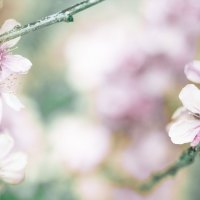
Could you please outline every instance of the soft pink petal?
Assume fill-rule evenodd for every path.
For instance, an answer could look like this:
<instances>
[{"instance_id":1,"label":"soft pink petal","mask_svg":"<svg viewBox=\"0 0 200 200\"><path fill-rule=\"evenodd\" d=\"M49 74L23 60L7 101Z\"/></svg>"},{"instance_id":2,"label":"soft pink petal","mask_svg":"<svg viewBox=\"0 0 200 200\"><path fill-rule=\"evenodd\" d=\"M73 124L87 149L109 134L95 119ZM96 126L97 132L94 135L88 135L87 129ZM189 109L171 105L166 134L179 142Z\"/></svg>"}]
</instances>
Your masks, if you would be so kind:
<instances>
[{"instance_id":1,"label":"soft pink petal","mask_svg":"<svg viewBox=\"0 0 200 200\"><path fill-rule=\"evenodd\" d=\"M0 73L0 81L3 81L10 76L13 72L7 68L6 67L2 67L2 71Z\"/></svg>"},{"instance_id":2,"label":"soft pink petal","mask_svg":"<svg viewBox=\"0 0 200 200\"><path fill-rule=\"evenodd\" d=\"M20 22L19 24L16 20L12 19L8 19L10 20L6 20L2 26L0 30L0 34L2 34L13 29L15 26L20 26ZM9 48L14 46L20 39L20 37L16 38L7 42L3 43L3 46L5 46Z\"/></svg>"},{"instance_id":3,"label":"soft pink petal","mask_svg":"<svg viewBox=\"0 0 200 200\"><path fill-rule=\"evenodd\" d=\"M173 113L172 118L174 120L181 119L179 118L190 117L188 115L188 111L185 107L181 106L183 107L176 108L178 109Z\"/></svg>"},{"instance_id":4,"label":"soft pink petal","mask_svg":"<svg viewBox=\"0 0 200 200\"><path fill-rule=\"evenodd\" d=\"M0 162L0 169L1 171L14 172L19 172L25 169L25 168L27 164L27 155L21 152L16 152L18 153L14 153L7 157L7 158Z\"/></svg>"},{"instance_id":5,"label":"soft pink petal","mask_svg":"<svg viewBox=\"0 0 200 200\"><path fill-rule=\"evenodd\" d=\"M194 61L190 63L185 66L185 71L184 69L185 74L188 79L189 80L196 83L200 83L200 61L194 60L196 61Z\"/></svg>"},{"instance_id":6,"label":"soft pink petal","mask_svg":"<svg viewBox=\"0 0 200 200\"><path fill-rule=\"evenodd\" d=\"M9 19L5 21L3 25L2 25L0 30L0 34L2 34L13 29L15 26L21 26L19 25L21 24L14 19Z\"/></svg>"},{"instance_id":7,"label":"soft pink petal","mask_svg":"<svg viewBox=\"0 0 200 200\"><path fill-rule=\"evenodd\" d=\"M1 133L0 136L0 163L2 159L10 152L13 147L14 143L13 139L7 134L3 133Z\"/></svg>"},{"instance_id":8,"label":"soft pink petal","mask_svg":"<svg viewBox=\"0 0 200 200\"><path fill-rule=\"evenodd\" d=\"M7 55L4 64L3 62L3 67L6 68L15 73L27 73L30 68L31 68L32 64L29 60L19 55Z\"/></svg>"},{"instance_id":9,"label":"soft pink petal","mask_svg":"<svg viewBox=\"0 0 200 200\"><path fill-rule=\"evenodd\" d=\"M200 131L195 137L191 144L191 146L195 147L196 146L200 143Z\"/></svg>"},{"instance_id":10,"label":"soft pink petal","mask_svg":"<svg viewBox=\"0 0 200 200\"><path fill-rule=\"evenodd\" d=\"M0 178L5 182L6 182L10 184L18 184L24 180L25 173L23 172L25 171L18 172L14 172L0 171Z\"/></svg>"},{"instance_id":11,"label":"soft pink petal","mask_svg":"<svg viewBox=\"0 0 200 200\"><path fill-rule=\"evenodd\" d=\"M176 122L182 120L194 120L195 118L192 114L192 113L188 111L185 107L182 106L182 107L177 108L177 109L172 116L172 122L169 123L166 127L167 132L169 132L170 129L173 124L174 126L174 122Z\"/></svg>"},{"instance_id":12,"label":"soft pink petal","mask_svg":"<svg viewBox=\"0 0 200 200\"><path fill-rule=\"evenodd\" d=\"M20 109L24 108L24 106L17 97L16 95L9 93L2 93L2 96L6 104L13 109L17 111L22 110Z\"/></svg>"},{"instance_id":13,"label":"soft pink petal","mask_svg":"<svg viewBox=\"0 0 200 200\"><path fill-rule=\"evenodd\" d=\"M0 156L2 157L0 160L0 178L4 181L11 184L16 184L20 182L24 179L24 176L25 168L27 164L27 155L21 152L14 153L9 155L8 154L13 146L13 142L12 138L8 135L7 134L4 134L0 135L0 153L4 155Z\"/></svg>"},{"instance_id":14,"label":"soft pink petal","mask_svg":"<svg viewBox=\"0 0 200 200\"><path fill-rule=\"evenodd\" d=\"M200 91L196 86L192 84L189 84L185 86L181 91L179 95L180 100L181 100L184 107L193 113L198 114L200 114Z\"/></svg>"},{"instance_id":15,"label":"soft pink petal","mask_svg":"<svg viewBox=\"0 0 200 200\"><path fill-rule=\"evenodd\" d=\"M200 121L198 120L180 120L171 125L170 129L169 130L169 135L171 139L171 141L175 144L180 144L189 143L193 141L195 137L200 131Z\"/></svg>"}]
</instances>

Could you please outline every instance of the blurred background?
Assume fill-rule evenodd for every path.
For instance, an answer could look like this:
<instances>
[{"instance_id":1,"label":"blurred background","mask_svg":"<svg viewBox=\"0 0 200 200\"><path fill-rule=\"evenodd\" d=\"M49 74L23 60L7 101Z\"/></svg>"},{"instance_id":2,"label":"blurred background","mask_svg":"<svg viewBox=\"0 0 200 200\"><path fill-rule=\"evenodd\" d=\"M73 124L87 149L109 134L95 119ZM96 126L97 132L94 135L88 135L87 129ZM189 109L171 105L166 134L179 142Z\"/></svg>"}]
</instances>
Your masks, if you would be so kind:
<instances>
[{"instance_id":1,"label":"blurred background","mask_svg":"<svg viewBox=\"0 0 200 200\"><path fill-rule=\"evenodd\" d=\"M161 183L152 191L145 195L125 186L119 181L122 176L145 181L152 173L163 169L176 161L180 154L188 145L177 146L172 144L165 128L170 121L172 113L180 106L178 95L182 87L188 82L183 72L185 64L199 58L200 40L200 5L198 0L108 0L77 15L74 23L61 23L29 34L22 37L14 53L22 55L30 59L33 65L29 73L19 82L18 95L26 107L20 114L10 114L7 121L18 148L29 154L29 161L24 182L16 186L8 186L1 191L0 199L19 200L133 200L199 200L200 192L199 188L200 178L199 168L200 163L198 158L192 166L179 172L177 176L167 179ZM6 19L13 18L22 24L26 24L68 7L80 1L70 0L16 0L4 0L0 12L0 21L2 25ZM116 181L111 180L110 172L116 172Z\"/></svg>"}]
</instances>

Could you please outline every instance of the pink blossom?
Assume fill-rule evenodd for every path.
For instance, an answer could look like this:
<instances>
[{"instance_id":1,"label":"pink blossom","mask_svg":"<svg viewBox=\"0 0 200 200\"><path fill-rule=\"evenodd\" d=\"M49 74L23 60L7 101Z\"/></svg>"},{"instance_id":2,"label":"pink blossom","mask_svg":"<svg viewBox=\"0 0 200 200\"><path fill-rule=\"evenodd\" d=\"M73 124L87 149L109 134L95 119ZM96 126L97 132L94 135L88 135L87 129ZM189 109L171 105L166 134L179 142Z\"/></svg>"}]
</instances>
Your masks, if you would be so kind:
<instances>
[{"instance_id":1,"label":"pink blossom","mask_svg":"<svg viewBox=\"0 0 200 200\"><path fill-rule=\"evenodd\" d=\"M12 184L17 184L21 182L24 178L24 174L25 168L27 164L27 155L21 152L11 152L12 148L13 150L14 143L13 139L6 133L1 133L0 136L0 179L1 179L5 182Z\"/></svg>"},{"instance_id":2,"label":"pink blossom","mask_svg":"<svg viewBox=\"0 0 200 200\"><path fill-rule=\"evenodd\" d=\"M12 49L17 43L19 41L20 37L19 37L6 42L0 45L0 79L1 81L8 77L9 76L14 73L21 74L23 74L27 72L30 68L32 64L31 63L28 59L25 58L20 55L14 55L11 53ZM0 30L0 34L2 34L13 29L15 27L20 25L18 22L13 19L10 19L5 21Z\"/></svg>"},{"instance_id":3,"label":"pink blossom","mask_svg":"<svg viewBox=\"0 0 200 200\"><path fill-rule=\"evenodd\" d=\"M187 84L181 91L179 95L179 97L183 105L187 110L188 111L182 112L182 115L176 117L176 119L174 123L172 123L169 129L169 136L170 136L173 143L177 144L192 143L191 146L196 146L200 141L200 136L199 138L200 130L200 91L196 86L192 84Z\"/></svg>"},{"instance_id":4,"label":"pink blossom","mask_svg":"<svg viewBox=\"0 0 200 200\"><path fill-rule=\"evenodd\" d=\"M2 117L2 109L4 102L10 107L14 109L15 110L19 111L23 106L19 100L15 95L13 89L15 85L16 81L18 75L26 73L30 68L32 64L29 60L19 55L14 55L11 53L12 49L17 43L19 41L20 37L19 37L6 42L0 45L0 98L0 120ZM10 19L5 21L0 30L0 34L2 34L13 29L15 27L20 25L18 22L13 19Z\"/></svg>"}]
</instances>

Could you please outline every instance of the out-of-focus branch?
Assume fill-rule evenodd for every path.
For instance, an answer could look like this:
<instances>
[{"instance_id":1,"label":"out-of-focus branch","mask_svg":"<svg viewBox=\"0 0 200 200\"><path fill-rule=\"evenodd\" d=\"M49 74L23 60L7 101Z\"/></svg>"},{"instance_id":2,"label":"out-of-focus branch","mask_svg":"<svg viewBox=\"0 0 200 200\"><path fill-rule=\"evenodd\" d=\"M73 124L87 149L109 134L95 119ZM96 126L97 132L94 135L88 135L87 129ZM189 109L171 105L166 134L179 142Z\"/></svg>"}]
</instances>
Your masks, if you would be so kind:
<instances>
[{"instance_id":1,"label":"out-of-focus branch","mask_svg":"<svg viewBox=\"0 0 200 200\"><path fill-rule=\"evenodd\" d=\"M18 37L24 35L28 33L51 25L56 23L63 22L72 22L73 20L73 16L78 13L101 2L105 0L86 0L73 6L61 11L54 14L46 17L34 22L28 24L23 26L17 26L12 30L1 35L0 36L0 44L2 43Z\"/></svg>"},{"instance_id":2,"label":"out-of-focus branch","mask_svg":"<svg viewBox=\"0 0 200 200\"><path fill-rule=\"evenodd\" d=\"M126 187L132 188L132 189L141 193L144 192L148 192L156 186L167 177L176 175L178 171L179 171L183 168L193 163L197 155L200 151L200 144L194 148L192 147L188 148L185 152L182 153L180 157L175 163L164 170L163 171L154 173L150 178L143 182L133 179L127 176L123 176L119 173L114 170L115 169L108 168L104 171L107 178L113 182L113 183L121 186Z\"/></svg>"}]
</instances>

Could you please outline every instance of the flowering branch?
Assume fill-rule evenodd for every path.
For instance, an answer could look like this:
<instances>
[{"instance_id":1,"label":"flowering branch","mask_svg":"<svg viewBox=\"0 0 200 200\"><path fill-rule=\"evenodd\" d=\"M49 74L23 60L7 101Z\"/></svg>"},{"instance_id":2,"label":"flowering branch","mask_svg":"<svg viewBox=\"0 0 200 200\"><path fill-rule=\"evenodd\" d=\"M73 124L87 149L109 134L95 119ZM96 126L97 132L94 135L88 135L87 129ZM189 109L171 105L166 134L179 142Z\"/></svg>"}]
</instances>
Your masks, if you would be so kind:
<instances>
[{"instance_id":1,"label":"flowering branch","mask_svg":"<svg viewBox=\"0 0 200 200\"><path fill-rule=\"evenodd\" d=\"M115 183L124 186L129 187L136 191L141 192L147 192L151 190L163 180L169 176L173 176L177 174L179 170L193 163L197 155L200 151L200 105L199 101L200 97L200 90L193 84L188 84L180 91L179 98L184 106L178 108L175 112L172 118L173 120L168 127L169 127L169 135L173 143L178 144L191 143L191 147L182 153L179 159L173 164L163 171L154 173L150 178L143 182L134 179L126 176L119 176L117 172L106 168L106 173L107 177ZM186 65L184 71L187 78L191 81L200 84L200 61L196 60Z\"/></svg>"},{"instance_id":2,"label":"flowering branch","mask_svg":"<svg viewBox=\"0 0 200 200\"><path fill-rule=\"evenodd\" d=\"M165 178L169 176L173 176L177 174L178 171L187 166L193 163L197 155L200 151L200 145L197 146L188 148L186 151L184 151L176 162L165 170L161 172L157 173L154 174L147 182L143 183L139 186L140 190L142 190L147 191L151 189L155 186L161 181Z\"/></svg>"},{"instance_id":3,"label":"flowering branch","mask_svg":"<svg viewBox=\"0 0 200 200\"><path fill-rule=\"evenodd\" d=\"M107 168L106 171L106 176L112 181L116 184L124 187L128 187L131 188L136 191L141 192L147 192L154 188L157 185L163 180L169 176L173 176L177 174L178 171L194 162L195 158L200 151L200 144L195 147L191 147L181 154L180 158L172 165L165 170L163 171L154 173L150 178L143 182L139 182L138 180L131 179L130 177L120 176L119 173Z\"/></svg>"},{"instance_id":4,"label":"flowering branch","mask_svg":"<svg viewBox=\"0 0 200 200\"><path fill-rule=\"evenodd\" d=\"M13 28L12 30L0 35L0 44L2 43L18 37L26 34L30 32L35 31L44 27L52 25L56 23L63 22L72 22L73 20L73 15L74 15L82 11L99 3L105 0L86 0L66 9L44 18L35 22L33 22L23 26L20 26L20 25Z\"/></svg>"}]
</instances>

